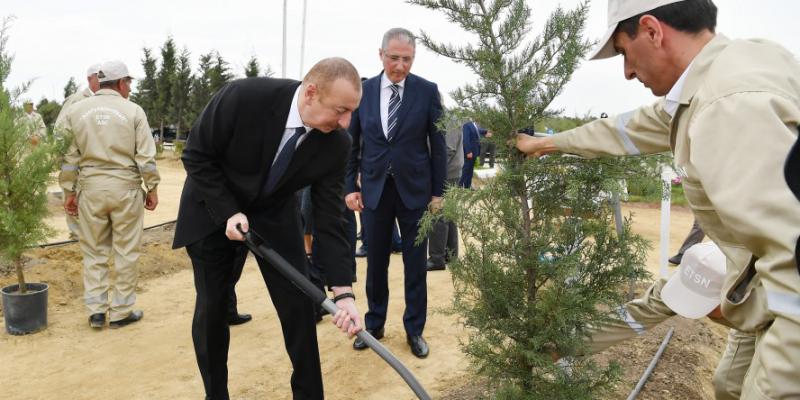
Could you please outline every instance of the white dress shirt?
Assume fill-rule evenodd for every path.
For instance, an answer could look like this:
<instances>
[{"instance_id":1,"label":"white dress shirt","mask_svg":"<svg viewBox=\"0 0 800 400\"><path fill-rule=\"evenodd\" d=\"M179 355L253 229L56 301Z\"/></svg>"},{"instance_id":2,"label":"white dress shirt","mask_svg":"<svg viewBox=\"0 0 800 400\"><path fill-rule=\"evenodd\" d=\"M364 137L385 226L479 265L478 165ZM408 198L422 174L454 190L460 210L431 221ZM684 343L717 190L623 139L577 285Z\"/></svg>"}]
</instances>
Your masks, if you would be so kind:
<instances>
[{"instance_id":1,"label":"white dress shirt","mask_svg":"<svg viewBox=\"0 0 800 400\"><path fill-rule=\"evenodd\" d=\"M297 141L295 149L297 149L303 141L308 136L308 132L312 129L309 127L304 125L299 112L298 103L299 96L302 85L296 89L290 108L286 123L285 130L277 151L272 162L273 165L285 145L294 134L296 129L300 127L305 127L306 133L300 136Z\"/></svg>"},{"instance_id":2,"label":"white dress shirt","mask_svg":"<svg viewBox=\"0 0 800 400\"><path fill-rule=\"evenodd\" d=\"M388 138L388 113L389 101L393 92L391 88L392 82L387 77L385 73L382 73L381 78L380 107L381 121L384 135ZM397 83L399 87L399 95L401 102L403 96L405 79Z\"/></svg>"},{"instance_id":3,"label":"white dress shirt","mask_svg":"<svg viewBox=\"0 0 800 400\"><path fill-rule=\"evenodd\" d=\"M680 99L688 72L692 68L693 60L683 72L679 78L665 97L664 109L673 119L675 115L680 104Z\"/></svg>"}]
</instances>

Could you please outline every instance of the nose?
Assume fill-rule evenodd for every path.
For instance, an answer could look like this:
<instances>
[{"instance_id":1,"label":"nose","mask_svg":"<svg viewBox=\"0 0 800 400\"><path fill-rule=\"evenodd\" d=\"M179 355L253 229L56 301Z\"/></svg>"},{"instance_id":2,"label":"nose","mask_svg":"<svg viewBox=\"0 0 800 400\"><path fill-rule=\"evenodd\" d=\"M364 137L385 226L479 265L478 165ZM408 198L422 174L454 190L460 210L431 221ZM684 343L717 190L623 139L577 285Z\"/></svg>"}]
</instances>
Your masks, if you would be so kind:
<instances>
[{"instance_id":1,"label":"nose","mask_svg":"<svg viewBox=\"0 0 800 400\"><path fill-rule=\"evenodd\" d=\"M347 112L341 116L338 122L338 123L341 128L346 129L348 128L351 120L351 112Z\"/></svg>"},{"instance_id":2,"label":"nose","mask_svg":"<svg viewBox=\"0 0 800 400\"><path fill-rule=\"evenodd\" d=\"M624 74L626 79L629 80L636 78L636 74L634 70L630 64L628 63L627 58L624 63Z\"/></svg>"}]
</instances>

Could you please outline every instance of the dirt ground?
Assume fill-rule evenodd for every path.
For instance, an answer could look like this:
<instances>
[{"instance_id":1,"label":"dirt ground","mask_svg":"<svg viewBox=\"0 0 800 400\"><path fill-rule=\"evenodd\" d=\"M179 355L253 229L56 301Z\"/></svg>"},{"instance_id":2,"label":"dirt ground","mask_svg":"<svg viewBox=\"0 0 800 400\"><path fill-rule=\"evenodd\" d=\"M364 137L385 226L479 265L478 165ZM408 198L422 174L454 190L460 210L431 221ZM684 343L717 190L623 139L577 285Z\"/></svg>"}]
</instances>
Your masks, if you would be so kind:
<instances>
[{"instance_id":1,"label":"dirt ground","mask_svg":"<svg viewBox=\"0 0 800 400\"><path fill-rule=\"evenodd\" d=\"M202 382L195 363L190 331L195 296L189 259L183 250L171 250L172 225L147 231L141 260L137 307L145 311L144 321L119 330L91 331L82 301L81 254L76 244L32 250L27 255L27 280L50 283L49 326L45 331L29 336L12 336L0 332L0 383L4 398L11 399L199 399L203 398ZM675 318L636 340L615 347L598 356L602 359L618 359L626 369L625 378L612 398L625 398L651 359L669 326L675 326L675 335L640 399L713 399L710 377L724 345L725 331L709 323ZM403 301L401 256L393 254L390 269L390 309L383 343L414 372L434 399L475 399L482 389L468 369L468 362L459 350L459 341L467 338L454 317L440 312L449 305L452 297L452 284L448 270L428 274L429 315L425 335L432 351L426 360L415 359L406 346L402 324ZM290 365L282 344L279 324L254 260L250 257L237 288L240 311L253 314L253 322L232 328L229 361L229 387L233 399L289 399ZM334 329L327 317L317 328L327 399L411 399L415 397L398 376L371 351L354 352L350 340ZM162 180L159 191L160 204L155 212L146 212L145 227L175 219L184 174L178 160L160 160L159 164ZM634 212L635 230L657 244L659 210L648 205L627 205L623 212ZM693 219L686 209L672 208L671 251L677 250ZM67 239L63 214L57 199L52 199L50 223L59 233L51 242ZM365 287L366 259L358 259L358 282L355 286L359 311L366 312ZM658 274L657 251L652 250L647 263L653 274ZM14 275L0 272L0 287L15 281Z\"/></svg>"}]
</instances>

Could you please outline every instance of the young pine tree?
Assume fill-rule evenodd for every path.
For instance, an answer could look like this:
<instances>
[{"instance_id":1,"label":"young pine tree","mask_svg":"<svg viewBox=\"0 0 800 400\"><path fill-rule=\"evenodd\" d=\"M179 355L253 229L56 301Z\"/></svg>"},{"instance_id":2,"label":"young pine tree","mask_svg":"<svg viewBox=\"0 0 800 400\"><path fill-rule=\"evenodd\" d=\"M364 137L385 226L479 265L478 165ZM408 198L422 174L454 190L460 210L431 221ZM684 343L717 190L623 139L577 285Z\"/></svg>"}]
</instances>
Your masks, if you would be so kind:
<instances>
[{"instance_id":1,"label":"young pine tree","mask_svg":"<svg viewBox=\"0 0 800 400\"><path fill-rule=\"evenodd\" d=\"M554 113L545 111L569 79L590 45L582 36L589 6L586 2L569 11L559 7L546 19L540 35L531 35L530 10L525 0L412 0L408 2L444 13L449 20L464 29L475 42L462 45L441 44L423 32L420 41L432 51L470 68L479 79L451 93L463 122L472 117L493 133L499 156L504 160L500 173L477 190L452 189L446 192L442 216L458 224L465 246L461 258L450 264L455 291L453 308L470 334L463 347L478 373L487 377L499 399L591 399L600 397L616 379L619 371L615 364L603 367L584 357L587 327L609 318L606 310L623 303L628 280L646 277L643 265L646 242L631 233L627 220L621 236L616 233L608 194L619 190L619 181L637 168L639 161L602 159L590 161L574 157L553 155L528 161L509 144L518 131L535 126L538 121ZM552 354L575 358L568 369L553 362ZM428 228L436 216L426 215L422 228Z\"/></svg>"},{"instance_id":2,"label":"young pine tree","mask_svg":"<svg viewBox=\"0 0 800 400\"><path fill-rule=\"evenodd\" d=\"M0 26L0 263L9 262L16 268L21 294L26 292L26 284L23 271L23 252L26 248L41 243L51 231L44 221L47 214L47 186L58 159L57 154L63 148L64 138L43 138L36 146L26 137L24 126L15 122L22 111L12 106L24 89L10 89L5 85L14 59L7 50L8 31L11 18L5 18Z\"/></svg>"}]
</instances>

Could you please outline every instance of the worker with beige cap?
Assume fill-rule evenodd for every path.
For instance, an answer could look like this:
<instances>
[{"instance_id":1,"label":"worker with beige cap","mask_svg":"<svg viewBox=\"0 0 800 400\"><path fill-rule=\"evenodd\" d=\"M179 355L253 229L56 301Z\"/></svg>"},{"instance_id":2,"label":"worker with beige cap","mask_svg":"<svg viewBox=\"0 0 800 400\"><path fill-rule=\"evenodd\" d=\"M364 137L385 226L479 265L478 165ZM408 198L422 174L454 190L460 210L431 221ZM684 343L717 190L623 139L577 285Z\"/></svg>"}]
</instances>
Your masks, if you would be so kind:
<instances>
[{"instance_id":1,"label":"worker with beige cap","mask_svg":"<svg viewBox=\"0 0 800 400\"><path fill-rule=\"evenodd\" d=\"M65 193L64 207L67 213L78 217L80 229L79 241L84 257L84 299L90 315L89 322L92 328L103 329L107 312L111 328L118 328L140 320L144 312L134 309L138 273L136 263L139 256L143 226L143 209L154 210L158 204L157 187L160 179L155 162L155 146L145 114L141 107L127 100L131 87L131 78L125 65L117 60L102 63L98 71L99 90L91 97L71 105L64 119L64 129L74 135L59 176L60 184ZM116 280L112 285L109 281L109 258L113 253Z\"/></svg>"},{"instance_id":2,"label":"worker with beige cap","mask_svg":"<svg viewBox=\"0 0 800 400\"><path fill-rule=\"evenodd\" d=\"M74 93L64 100L62 107L56 119L54 132L58 135L63 134L63 121L70 106L78 102L86 99L94 95L99 89L99 82L97 77L97 73L101 64L93 64L86 70L86 77L88 86L82 90ZM79 231L78 221L76 217L68 213L65 216L67 225L70 232L70 239L77 239Z\"/></svg>"},{"instance_id":3,"label":"worker with beige cap","mask_svg":"<svg viewBox=\"0 0 800 400\"><path fill-rule=\"evenodd\" d=\"M22 125L27 138L33 145L37 145L40 140L44 138L47 132L47 129L42 117L39 113L34 110L33 102L26 100L23 103L23 113L16 119L16 123Z\"/></svg>"},{"instance_id":4,"label":"worker with beige cap","mask_svg":"<svg viewBox=\"0 0 800 400\"><path fill-rule=\"evenodd\" d=\"M756 349L741 392L742 399L779 399L800 398L800 278L793 253L800 231L800 206L783 179L783 161L797 137L800 120L800 68L794 56L779 45L762 40L732 40L715 33L717 7L709 0L655 1L609 0L609 28L592 58L604 58L623 54L625 78L638 80L658 96L664 96L654 104L613 118L601 119L549 138L517 137L517 148L533 157L557 151L589 157L646 154L672 151L677 172L681 175L687 200L701 227L727 257L727 272L721 296L721 312L735 329L756 335Z\"/></svg>"},{"instance_id":5,"label":"worker with beige cap","mask_svg":"<svg viewBox=\"0 0 800 400\"><path fill-rule=\"evenodd\" d=\"M589 328L587 332L589 353L593 354L604 350L611 346L643 334L652 328L676 315L692 319L708 317L713 321L729 327L729 322L724 319L720 310L720 295L726 275L726 257L714 242L706 242L692 246L685 252L677 271L668 279L662 278L649 287L642 296L629 302L615 310L611 319L603 323ZM753 356L755 342L752 335L743 334L731 328L727 348L716 369L713 380L717 400L739 398L743 381Z\"/></svg>"}]
</instances>

